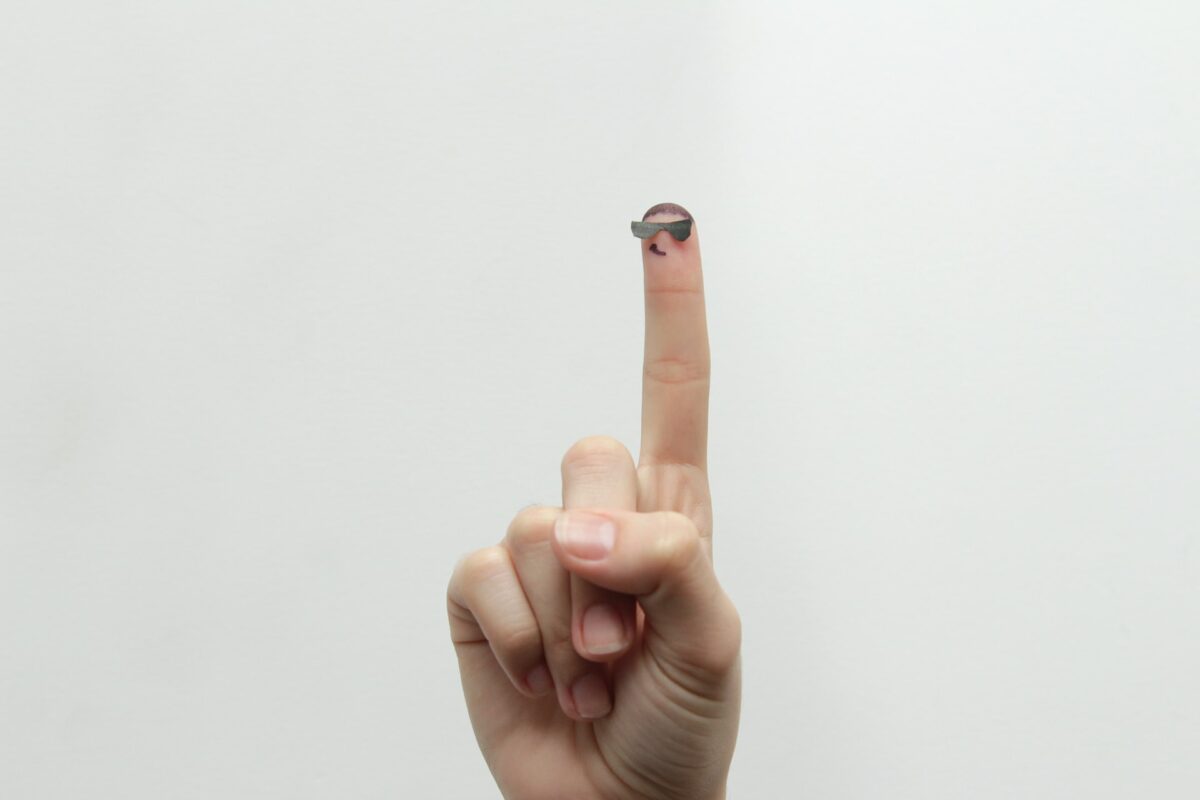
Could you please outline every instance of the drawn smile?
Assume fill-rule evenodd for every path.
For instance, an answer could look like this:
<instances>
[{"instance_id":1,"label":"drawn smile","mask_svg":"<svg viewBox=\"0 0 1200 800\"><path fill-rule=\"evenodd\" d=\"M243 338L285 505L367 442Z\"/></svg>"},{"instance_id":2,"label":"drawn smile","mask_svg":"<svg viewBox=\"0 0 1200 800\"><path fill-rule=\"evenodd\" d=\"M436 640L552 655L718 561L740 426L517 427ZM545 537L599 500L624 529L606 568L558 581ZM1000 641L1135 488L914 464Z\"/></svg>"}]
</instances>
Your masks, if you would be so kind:
<instances>
[{"instance_id":1,"label":"drawn smile","mask_svg":"<svg viewBox=\"0 0 1200 800\"><path fill-rule=\"evenodd\" d=\"M652 243L649 248L650 252L653 252L661 256L665 256L666 253L658 249L657 243Z\"/></svg>"}]
</instances>

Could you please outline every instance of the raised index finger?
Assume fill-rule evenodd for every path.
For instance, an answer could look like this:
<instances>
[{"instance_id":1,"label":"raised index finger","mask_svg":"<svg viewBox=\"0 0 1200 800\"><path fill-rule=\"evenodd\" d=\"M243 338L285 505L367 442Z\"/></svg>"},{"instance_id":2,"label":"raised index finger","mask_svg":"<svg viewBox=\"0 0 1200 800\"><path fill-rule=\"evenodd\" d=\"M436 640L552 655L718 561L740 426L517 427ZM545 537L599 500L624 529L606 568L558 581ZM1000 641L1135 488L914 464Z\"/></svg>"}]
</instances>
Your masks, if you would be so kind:
<instances>
[{"instance_id":1,"label":"raised index finger","mask_svg":"<svg viewBox=\"0 0 1200 800\"><path fill-rule=\"evenodd\" d=\"M658 230L640 241L644 271L645 299L645 338L643 384L642 428L639 464L681 463L706 469L710 360L698 234L690 213L677 204L663 203L651 207L642 218L647 223L663 223L691 220L690 234L680 242L673 236L681 230Z\"/></svg>"}]
</instances>

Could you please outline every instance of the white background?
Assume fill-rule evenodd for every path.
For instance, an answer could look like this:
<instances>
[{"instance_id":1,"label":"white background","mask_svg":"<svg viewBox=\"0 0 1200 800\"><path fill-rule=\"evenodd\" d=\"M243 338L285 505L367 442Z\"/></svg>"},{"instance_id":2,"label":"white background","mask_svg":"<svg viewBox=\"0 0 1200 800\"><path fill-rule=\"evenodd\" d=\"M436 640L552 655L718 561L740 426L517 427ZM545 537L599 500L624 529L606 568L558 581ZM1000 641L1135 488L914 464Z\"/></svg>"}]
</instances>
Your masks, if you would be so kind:
<instances>
[{"instance_id":1,"label":"white background","mask_svg":"<svg viewBox=\"0 0 1200 800\"><path fill-rule=\"evenodd\" d=\"M731 798L1193 798L1200 794L1200 500L1200 321L1200 11L1194 3L643 3L127 2L9 2L0 34L0 796L7 798L480 798L497 796L468 724L445 620L444 586L458 556L498 540L520 506L558 501L561 454L582 435L615 435L637 455L642 331L641 264L628 222L660 200L686 204L702 230L713 361L710 453L718 572L745 620L745 700Z\"/></svg>"}]
</instances>

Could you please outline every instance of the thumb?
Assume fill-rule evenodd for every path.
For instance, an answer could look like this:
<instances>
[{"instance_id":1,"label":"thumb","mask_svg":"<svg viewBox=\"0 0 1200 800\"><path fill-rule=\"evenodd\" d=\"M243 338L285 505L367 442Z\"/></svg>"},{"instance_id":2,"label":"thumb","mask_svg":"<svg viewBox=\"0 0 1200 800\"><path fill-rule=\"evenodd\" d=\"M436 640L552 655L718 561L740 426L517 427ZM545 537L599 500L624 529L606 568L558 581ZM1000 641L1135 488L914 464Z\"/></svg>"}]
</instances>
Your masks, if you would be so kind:
<instances>
[{"instance_id":1,"label":"thumb","mask_svg":"<svg viewBox=\"0 0 1200 800\"><path fill-rule=\"evenodd\" d=\"M730 671L737 663L741 640L741 621L734 606L717 581L713 566L694 523L685 515L672 511L642 513L612 509L572 509L557 516L552 549L565 569L600 587L636 596L646 615L647 647L661 646L667 655L689 673L719 677Z\"/></svg>"}]
</instances>

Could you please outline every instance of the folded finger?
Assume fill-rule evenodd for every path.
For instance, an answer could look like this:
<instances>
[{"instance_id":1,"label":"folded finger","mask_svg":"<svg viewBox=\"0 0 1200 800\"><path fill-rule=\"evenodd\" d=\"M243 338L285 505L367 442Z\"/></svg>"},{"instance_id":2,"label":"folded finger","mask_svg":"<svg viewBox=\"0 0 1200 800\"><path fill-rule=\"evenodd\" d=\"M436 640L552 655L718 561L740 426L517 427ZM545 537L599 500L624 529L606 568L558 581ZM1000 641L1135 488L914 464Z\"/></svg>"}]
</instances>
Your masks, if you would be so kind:
<instances>
[{"instance_id":1,"label":"folded finger","mask_svg":"<svg viewBox=\"0 0 1200 800\"><path fill-rule=\"evenodd\" d=\"M514 565L505 547L494 546L472 552L460 560L453 572L447 592L452 638L457 646L486 640L497 661L515 687L528 697L541 696L551 689L548 670L543 662L543 649L540 630L531 607L519 581Z\"/></svg>"},{"instance_id":2,"label":"folded finger","mask_svg":"<svg viewBox=\"0 0 1200 800\"><path fill-rule=\"evenodd\" d=\"M605 716L611 708L604 666L584 660L576 651L572 639L571 576L555 558L551 544L554 521L561 509L543 506L522 509L510 524L504 544L509 553L541 634L541 648L562 710L570 718L581 721Z\"/></svg>"},{"instance_id":3,"label":"folded finger","mask_svg":"<svg viewBox=\"0 0 1200 800\"><path fill-rule=\"evenodd\" d=\"M715 675L731 670L740 651L741 623L735 608L720 586L696 525L685 515L672 511L640 513L601 509L574 509L562 512L555 524L554 554L571 573L612 590L636 595L646 615L645 645L664 656L660 661L673 663L685 673Z\"/></svg>"},{"instance_id":4,"label":"folded finger","mask_svg":"<svg viewBox=\"0 0 1200 800\"><path fill-rule=\"evenodd\" d=\"M576 442L565 454L561 465L562 479L563 507L607 507L632 511L637 509L638 477L631 454L617 439L603 436L591 436ZM636 602L632 596L611 591L571 575L572 637L577 652L586 659L598 662L608 662L618 660L634 641L636 633Z\"/></svg>"}]
</instances>

